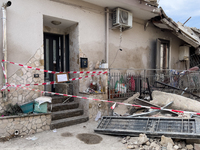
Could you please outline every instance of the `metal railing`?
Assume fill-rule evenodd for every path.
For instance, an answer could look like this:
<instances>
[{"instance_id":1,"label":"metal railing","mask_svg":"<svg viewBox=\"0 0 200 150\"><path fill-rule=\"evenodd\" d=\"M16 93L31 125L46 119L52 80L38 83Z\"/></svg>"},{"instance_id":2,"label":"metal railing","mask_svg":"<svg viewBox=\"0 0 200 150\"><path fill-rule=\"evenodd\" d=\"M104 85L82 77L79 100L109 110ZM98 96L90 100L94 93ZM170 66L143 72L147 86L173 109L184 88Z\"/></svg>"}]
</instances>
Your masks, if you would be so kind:
<instances>
[{"instance_id":1,"label":"metal railing","mask_svg":"<svg viewBox=\"0 0 200 150\"><path fill-rule=\"evenodd\" d=\"M108 86L108 98L111 99L125 99L129 97L130 97L137 92L139 92L145 96L145 95L149 95L149 91L148 86L152 90L157 90L171 93L175 93L181 95L195 99L199 98L187 93L191 93L190 92L195 94L196 95L200 96L200 71L196 67L193 72L193 69L187 70L173 70L167 69L163 70L149 69L110 69L109 71ZM187 91L182 91L185 90Z\"/></svg>"}]
</instances>

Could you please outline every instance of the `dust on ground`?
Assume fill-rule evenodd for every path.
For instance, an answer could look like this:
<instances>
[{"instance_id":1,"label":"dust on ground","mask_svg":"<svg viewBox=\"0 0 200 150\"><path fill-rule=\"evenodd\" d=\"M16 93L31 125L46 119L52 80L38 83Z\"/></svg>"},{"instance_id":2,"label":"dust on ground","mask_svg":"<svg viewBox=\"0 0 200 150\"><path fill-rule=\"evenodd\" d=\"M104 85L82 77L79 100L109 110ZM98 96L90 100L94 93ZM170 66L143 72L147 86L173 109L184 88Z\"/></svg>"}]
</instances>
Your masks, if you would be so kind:
<instances>
[{"instance_id":1,"label":"dust on ground","mask_svg":"<svg viewBox=\"0 0 200 150\"><path fill-rule=\"evenodd\" d=\"M93 131L97 127L98 123L94 121L90 120L89 121L81 124L71 126L58 129L57 128L55 133L53 130L46 131L27 136L14 138L9 141L5 142L0 142L0 150L53 150L78 150L82 149L83 150L127 150L127 148L120 142L122 138L123 137L117 136L113 136L98 134ZM30 137L34 137L35 140L28 140L25 138L31 139ZM86 134L85 139L81 138L78 139L78 137L84 137ZM95 140L90 140L90 137L94 139ZM83 141L79 140L80 139L87 140Z\"/></svg>"},{"instance_id":2,"label":"dust on ground","mask_svg":"<svg viewBox=\"0 0 200 150\"><path fill-rule=\"evenodd\" d=\"M66 133L62 133L61 136L66 137L72 137L73 135L73 134L69 132L64 132Z\"/></svg>"}]
</instances>

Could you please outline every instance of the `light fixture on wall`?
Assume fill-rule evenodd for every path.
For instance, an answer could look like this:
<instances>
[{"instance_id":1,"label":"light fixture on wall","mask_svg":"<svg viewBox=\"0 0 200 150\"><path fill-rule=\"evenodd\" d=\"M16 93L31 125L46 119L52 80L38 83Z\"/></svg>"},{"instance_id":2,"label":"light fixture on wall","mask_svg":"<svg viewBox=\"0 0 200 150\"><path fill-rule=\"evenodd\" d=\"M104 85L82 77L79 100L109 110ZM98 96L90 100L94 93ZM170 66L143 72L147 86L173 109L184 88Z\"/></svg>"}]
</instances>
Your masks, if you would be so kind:
<instances>
[{"instance_id":1,"label":"light fixture on wall","mask_svg":"<svg viewBox=\"0 0 200 150\"><path fill-rule=\"evenodd\" d=\"M56 25L60 25L62 23L59 21L51 21L52 24Z\"/></svg>"}]
</instances>

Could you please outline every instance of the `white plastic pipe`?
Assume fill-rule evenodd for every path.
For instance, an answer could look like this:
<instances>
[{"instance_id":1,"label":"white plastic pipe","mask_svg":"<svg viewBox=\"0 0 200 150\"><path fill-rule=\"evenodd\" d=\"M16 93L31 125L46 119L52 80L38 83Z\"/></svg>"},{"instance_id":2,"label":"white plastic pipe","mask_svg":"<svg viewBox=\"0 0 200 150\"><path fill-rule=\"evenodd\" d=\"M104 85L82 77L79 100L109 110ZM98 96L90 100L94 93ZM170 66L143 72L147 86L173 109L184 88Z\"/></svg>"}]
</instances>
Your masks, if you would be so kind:
<instances>
[{"instance_id":1,"label":"white plastic pipe","mask_svg":"<svg viewBox=\"0 0 200 150\"><path fill-rule=\"evenodd\" d=\"M105 50L106 58L106 62L108 65L109 67L109 9L107 8L105 8Z\"/></svg>"}]
</instances>

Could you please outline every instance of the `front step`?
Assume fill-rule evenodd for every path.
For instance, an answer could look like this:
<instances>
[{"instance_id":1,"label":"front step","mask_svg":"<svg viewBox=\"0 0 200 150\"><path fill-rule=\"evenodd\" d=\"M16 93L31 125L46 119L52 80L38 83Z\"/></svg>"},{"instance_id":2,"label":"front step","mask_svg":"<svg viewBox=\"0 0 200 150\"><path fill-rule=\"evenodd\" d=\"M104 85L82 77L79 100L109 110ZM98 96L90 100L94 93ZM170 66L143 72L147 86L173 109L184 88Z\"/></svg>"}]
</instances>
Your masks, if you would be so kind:
<instances>
[{"instance_id":1,"label":"front step","mask_svg":"<svg viewBox=\"0 0 200 150\"><path fill-rule=\"evenodd\" d=\"M54 112L51 113L52 120L56 120L66 118L78 116L83 115L83 110L81 109L69 109L71 110L67 110Z\"/></svg>"},{"instance_id":2,"label":"front step","mask_svg":"<svg viewBox=\"0 0 200 150\"><path fill-rule=\"evenodd\" d=\"M52 96L52 104L55 104L62 103L66 100L68 99L69 102L70 100L70 102L74 100L74 98L73 97L69 97L57 96Z\"/></svg>"},{"instance_id":3,"label":"front step","mask_svg":"<svg viewBox=\"0 0 200 150\"><path fill-rule=\"evenodd\" d=\"M79 103L75 102L69 102L71 103L67 103L61 104L63 103L59 104L52 104L52 111L51 109L51 105L49 105L48 110L50 110L52 112L65 110L70 109L75 109L79 107Z\"/></svg>"},{"instance_id":4,"label":"front step","mask_svg":"<svg viewBox=\"0 0 200 150\"><path fill-rule=\"evenodd\" d=\"M56 120L51 122L51 130L61 128L67 126L73 125L85 122L89 120L89 117L85 116L81 115L83 116L78 116L64 119Z\"/></svg>"}]
</instances>

